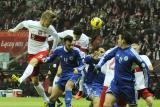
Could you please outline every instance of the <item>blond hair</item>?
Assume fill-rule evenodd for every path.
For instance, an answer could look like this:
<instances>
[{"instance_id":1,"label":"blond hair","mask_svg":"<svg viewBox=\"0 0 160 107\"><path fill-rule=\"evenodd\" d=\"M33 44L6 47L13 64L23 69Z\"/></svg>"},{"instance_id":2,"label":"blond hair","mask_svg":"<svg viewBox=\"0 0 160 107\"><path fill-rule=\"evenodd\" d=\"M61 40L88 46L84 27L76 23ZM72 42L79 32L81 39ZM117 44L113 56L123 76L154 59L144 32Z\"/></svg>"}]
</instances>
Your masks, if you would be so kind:
<instances>
[{"instance_id":1,"label":"blond hair","mask_svg":"<svg viewBox=\"0 0 160 107\"><path fill-rule=\"evenodd\" d=\"M46 10L46 11L42 13L41 18L42 19L50 19L56 17L56 14L51 10Z\"/></svg>"}]
</instances>

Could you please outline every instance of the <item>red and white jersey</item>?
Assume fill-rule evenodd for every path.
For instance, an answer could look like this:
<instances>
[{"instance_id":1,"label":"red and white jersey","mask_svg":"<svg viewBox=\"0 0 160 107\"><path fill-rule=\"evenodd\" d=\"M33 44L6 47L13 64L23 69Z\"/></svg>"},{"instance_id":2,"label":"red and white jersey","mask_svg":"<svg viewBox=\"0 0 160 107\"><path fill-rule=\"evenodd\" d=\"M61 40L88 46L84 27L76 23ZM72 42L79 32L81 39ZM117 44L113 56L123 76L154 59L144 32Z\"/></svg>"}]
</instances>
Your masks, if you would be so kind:
<instances>
[{"instance_id":1,"label":"red and white jersey","mask_svg":"<svg viewBox=\"0 0 160 107\"><path fill-rule=\"evenodd\" d=\"M135 85L136 90L140 90L148 87L145 86L145 81L143 71L139 70L141 71L135 72L135 73L136 87ZM144 62L145 62L148 67L151 65L152 65L150 59L145 55L140 55L140 56Z\"/></svg>"},{"instance_id":2,"label":"red and white jersey","mask_svg":"<svg viewBox=\"0 0 160 107\"><path fill-rule=\"evenodd\" d=\"M52 36L52 37L54 41L53 47L56 48L56 47L59 42L59 38L57 32L53 26L51 25L47 28L48 27L43 27L40 23L40 21L38 21L26 20L28 21L24 21L18 24L14 29L16 31L17 31L22 28L24 27L28 29L29 31L28 46L28 53L31 54L35 54L39 52L44 51L49 49L48 41L48 37L51 36Z\"/></svg>"},{"instance_id":3,"label":"red and white jersey","mask_svg":"<svg viewBox=\"0 0 160 107\"><path fill-rule=\"evenodd\" d=\"M73 30L66 30L62 32L59 32L58 34L60 38L63 38L68 35L72 36L75 42L74 46L75 44L75 48L76 47L80 49L81 51L86 52L87 49L88 51L89 43L89 37L83 33L82 34L80 38L78 39L80 40L76 40L76 39L73 33Z\"/></svg>"}]
</instances>

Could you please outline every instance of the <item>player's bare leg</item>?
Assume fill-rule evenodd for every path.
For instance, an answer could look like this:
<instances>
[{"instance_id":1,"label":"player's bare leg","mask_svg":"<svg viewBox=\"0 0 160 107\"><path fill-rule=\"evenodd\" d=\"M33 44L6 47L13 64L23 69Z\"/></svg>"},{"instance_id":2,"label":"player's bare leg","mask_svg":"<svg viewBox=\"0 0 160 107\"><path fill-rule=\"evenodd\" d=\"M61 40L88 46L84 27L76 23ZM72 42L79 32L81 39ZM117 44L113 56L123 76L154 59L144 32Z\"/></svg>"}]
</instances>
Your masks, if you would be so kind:
<instances>
[{"instance_id":1,"label":"player's bare leg","mask_svg":"<svg viewBox=\"0 0 160 107\"><path fill-rule=\"evenodd\" d=\"M113 106L116 101L115 95L114 97L113 94L109 93L107 93L105 97L104 107L113 107Z\"/></svg>"},{"instance_id":2,"label":"player's bare leg","mask_svg":"<svg viewBox=\"0 0 160 107\"><path fill-rule=\"evenodd\" d=\"M58 97L62 95L63 94L63 90L60 89L62 88L60 88L56 85L52 90L52 91L51 95L49 99L50 99L50 102L55 103L57 101Z\"/></svg>"},{"instance_id":3,"label":"player's bare leg","mask_svg":"<svg viewBox=\"0 0 160 107\"><path fill-rule=\"evenodd\" d=\"M147 107L152 107L153 105L153 97L151 95L149 98L148 96L145 100L147 104Z\"/></svg>"},{"instance_id":4,"label":"player's bare leg","mask_svg":"<svg viewBox=\"0 0 160 107\"><path fill-rule=\"evenodd\" d=\"M93 97L93 107L99 107L100 102L100 98L99 97L95 97L94 99Z\"/></svg>"}]
</instances>

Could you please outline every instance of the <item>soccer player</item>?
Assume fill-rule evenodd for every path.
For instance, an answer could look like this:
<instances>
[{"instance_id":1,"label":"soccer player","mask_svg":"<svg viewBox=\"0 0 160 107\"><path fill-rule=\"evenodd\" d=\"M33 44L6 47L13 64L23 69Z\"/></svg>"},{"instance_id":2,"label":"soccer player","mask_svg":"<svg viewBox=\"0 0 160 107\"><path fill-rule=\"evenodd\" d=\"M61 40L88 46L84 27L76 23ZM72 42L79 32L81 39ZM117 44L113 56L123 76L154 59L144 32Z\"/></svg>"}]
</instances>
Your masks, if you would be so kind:
<instances>
[{"instance_id":1,"label":"soccer player","mask_svg":"<svg viewBox=\"0 0 160 107\"><path fill-rule=\"evenodd\" d=\"M109 86L110 86L112 79L113 81L114 76L114 72L115 62L115 58L112 58L112 59L108 61L102 66L101 71L101 72L105 74L105 79L103 85L103 89L101 93L100 100L100 105L98 106L103 107L104 102L106 93ZM126 105L126 104L123 100L119 99L118 98L117 103L114 104L114 107L125 107ZM105 54L109 53L110 52L110 48L109 50L107 50Z\"/></svg>"},{"instance_id":2,"label":"soccer player","mask_svg":"<svg viewBox=\"0 0 160 107\"><path fill-rule=\"evenodd\" d=\"M94 64L95 66L98 62L100 58L104 53L105 52L104 48L100 47L98 47L97 50L95 50L93 54L89 55L86 56L84 60L84 62L89 66L87 67L88 69L85 74L84 83L84 92L87 96L87 99L93 101L91 102L93 105L93 107L99 107L99 101L100 93L102 89L103 85L103 83L104 73L103 75L100 71L97 75L97 72L94 72Z\"/></svg>"},{"instance_id":3,"label":"soccer player","mask_svg":"<svg viewBox=\"0 0 160 107\"><path fill-rule=\"evenodd\" d=\"M60 59L60 63L62 70L62 72L60 78L56 84L57 85L53 88L52 93L50 97L50 101L54 103L61 94L65 91L65 101L66 107L71 107L72 93L72 89L73 89L75 84L77 81L81 76L81 70L85 69L84 68L84 65L82 61L82 58L80 54L80 50L78 48L74 47L73 46L74 42L73 44L73 37L69 35L65 37L64 38L64 46L61 46L57 47L51 55L51 56L48 57L44 59L44 62L51 62L58 58ZM52 107L54 107L53 105Z\"/></svg>"},{"instance_id":4,"label":"soccer player","mask_svg":"<svg viewBox=\"0 0 160 107\"><path fill-rule=\"evenodd\" d=\"M84 58L87 52L88 52L89 42L89 37L83 33L82 34L82 30L80 26L75 26L73 30L66 30L62 32L60 32L58 33L59 37L63 39L65 37L68 35L71 35L72 36L74 41L75 41L74 43L74 47L76 47L80 49L81 50L81 54L83 58ZM82 70L82 74L79 84L79 91L76 95L75 98L77 99L81 98L83 89L84 73ZM59 71L55 77L54 82L54 83L59 80L59 77L60 73ZM50 37L50 41L52 38L53 37Z\"/></svg>"},{"instance_id":5,"label":"soccer player","mask_svg":"<svg viewBox=\"0 0 160 107\"><path fill-rule=\"evenodd\" d=\"M138 90L138 92L139 96L143 98L146 102L148 107L152 107L153 103L153 94L147 89L149 88L145 86L145 80L143 72L140 67L134 64L133 66L134 68L135 73L136 85L136 90ZM153 67L150 60L149 59L146 55L140 55L140 56L142 59L146 64L150 71L153 71ZM139 54L140 49L140 45L136 42L137 43L133 43L132 46Z\"/></svg>"},{"instance_id":6,"label":"soccer player","mask_svg":"<svg viewBox=\"0 0 160 107\"><path fill-rule=\"evenodd\" d=\"M42 13L40 20L41 21L35 21L29 20L23 21L16 26L15 28L11 29L9 29L9 32L16 32L21 29L23 28L27 28L29 32L28 43L28 61L29 63L22 76L19 78L14 75L13 74L12 79L19 82L20 83L22 83L27 77L31 76L32 83L33 83L36 90L40 96L42 96L44 101L48 103L49 100L44 91L44 89L40 83L39 85L38 73L39 75L40 63L42 62L42 58L48 56L48 51L49 47L48 42L48 37L51 36L54 38L54 42L53 47L55 48L57 45L59 41L59 38L55 29L51 24L56 19L56 15L53 11L49 10L46 10L46 11Z\"/></svg>"},{"instance_id":7,"label":"soccer player","mask_svg":"<svg viewBox=\"0 0 160 107\"><path fill-rule=\"evenodd\" d=\"M118 37L118 46L117 46L110 51L112 52L110 52L103 57L103 58L96 66L97 69L101 69L101 68L106 62L107 61L114 57L115 57L115 73L114 78L111 83L110 87L108 88L107 93L105 99L104 107L112 107L116 101L116 99L118 100L121 96L129 105L129 107L137 107L136 98L136 92L134 88L135 84L135 78L134 74L131 70L132 64L135 63L141 67L145 73L147 72L147 68L145 64L136 51L130 46L132 43L132 35L130 32L126 31L127 32L122 32ZM144 79L147 80L147 77ZM146 85L148 85L147 83Z\"/></svg>"}]
</instances>

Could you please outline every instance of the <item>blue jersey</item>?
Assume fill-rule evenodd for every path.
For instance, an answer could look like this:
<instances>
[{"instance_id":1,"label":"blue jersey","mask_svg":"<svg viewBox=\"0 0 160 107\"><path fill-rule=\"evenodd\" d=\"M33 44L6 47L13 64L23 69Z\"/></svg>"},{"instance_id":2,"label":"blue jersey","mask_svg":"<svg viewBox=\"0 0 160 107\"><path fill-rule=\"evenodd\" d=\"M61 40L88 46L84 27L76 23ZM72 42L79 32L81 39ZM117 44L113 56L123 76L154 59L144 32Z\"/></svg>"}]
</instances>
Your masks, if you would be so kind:
<instances>
[{"instance_id":1,"label":"blue jersey","mask_svg":"<svg viewBox=\"0 0 160 107\"><path fill-rule=\"evenodd\" d=\"M84 65L82 61L82 59L80 55L80 51L79 49L75 47L70 51L65 50L65 47L64 46L61 46L57 47L51 55L52 56L47 57L47 62L53 62L53 59L54 61L57 57L58 58L60 59L60 63L62 68L62 74L70 73L73 72L73 68L77 68L77 69L80 74L80 71L84 69Z\"/></svg>"},{"instance_id":2,"label":"blue jersey","mask_svg":"<svg viewBox=\"0 0 160 107\"><path fill-rule=\"evenodd\" d=\"M102 67L106 61L114 57L115 57L115 72L114 79L115 81L119 81L121 83L122 80L122 84L124 82L130 82L134 83L135 81L135 76L133 70L132 72L132 67L133 63L139 64L138 65L142 68L145 73L147 73L147 68L145 64L136 51L131 47L130 47L123 49L119 47L116 47L114 48L108 53L104 55L104 56L99 62L97 66L98 67ZM148 79L147 75L146 78L147 79ZM148 85L147 83L146 85Z\"/></svg>"},{"instance_id":3,"label":"blue jersey","mask_svg":"<svg viewBox=\"0 0 160 107\"><path fill-rule=\"evenodd\" d=\"M88 66L88 68L86 72L85 73L84 82L88 84L92 84L92 82L96 75L96 72L94 72L94 68L96 68L93 66L99 62L94 59L89 55L87 55L84 60L84 61Z\"/></svg>"}]
</instances>

